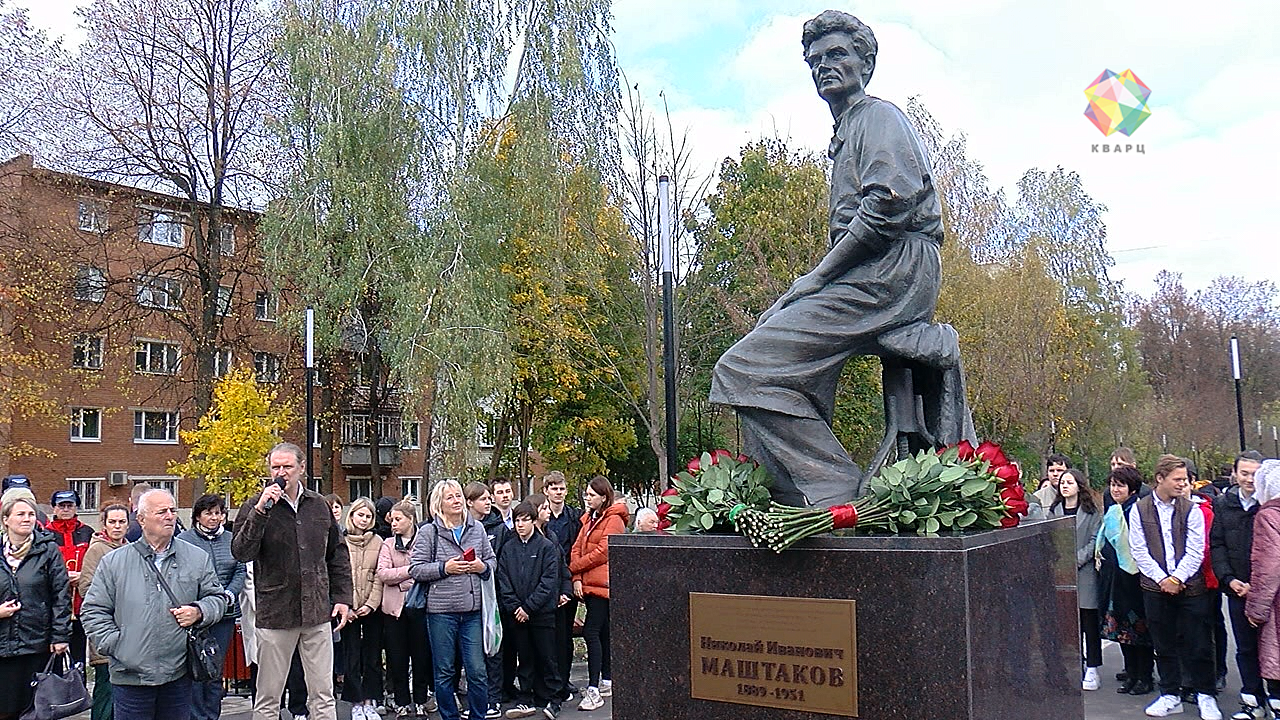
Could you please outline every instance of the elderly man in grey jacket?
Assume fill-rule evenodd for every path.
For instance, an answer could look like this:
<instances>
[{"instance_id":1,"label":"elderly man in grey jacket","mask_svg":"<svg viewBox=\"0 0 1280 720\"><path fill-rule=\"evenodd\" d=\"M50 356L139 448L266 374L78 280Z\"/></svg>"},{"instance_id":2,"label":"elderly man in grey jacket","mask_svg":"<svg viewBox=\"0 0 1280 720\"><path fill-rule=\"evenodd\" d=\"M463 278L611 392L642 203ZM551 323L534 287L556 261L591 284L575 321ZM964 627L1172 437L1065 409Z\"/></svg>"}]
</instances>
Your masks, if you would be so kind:
<instances>
[{"instance_id":1,"label":"elderly man in grey jacket","mask_svg":"<svg viewBox=\"0 0 1280 720\"><path fill-rule=\"evenodd\" d=\"M174 538L176 511L174 498L165 490L151 490L140 496L137 515L142 529L141 541L116 549L102 558L80 612L87 634L99 652L109 658L115 720L189 720L191 707L191 681L185 669L187 627L207 627L221 620L227 606L227 596L207 552ZM159 582L161 574L179 604L174 608Z\"/></svg>"}]
</instances>

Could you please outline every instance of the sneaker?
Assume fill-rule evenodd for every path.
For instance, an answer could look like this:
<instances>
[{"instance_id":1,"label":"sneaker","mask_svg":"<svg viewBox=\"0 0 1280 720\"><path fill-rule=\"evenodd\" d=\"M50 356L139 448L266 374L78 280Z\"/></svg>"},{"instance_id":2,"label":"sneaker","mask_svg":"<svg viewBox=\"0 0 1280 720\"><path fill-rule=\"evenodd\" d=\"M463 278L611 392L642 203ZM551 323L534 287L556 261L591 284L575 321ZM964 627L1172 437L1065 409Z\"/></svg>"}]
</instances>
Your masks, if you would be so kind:
<instances>
[{"instance_id":1,"label":"sneaker","mask_svg":"<svg viewBox=\"0 0 1280 720\"><path fill-rule=\"evenodd\" d=\"M524 703L520 703L506 711L505 716L508 718L523 718L531 716L539 712L534 708Z\"/></svg>"},{"instance_id":2,"label":"sneaker","mask_svg":"<svg viewBox=\"0 0 1280 720\"><path fill-rule=\"evenodd\" d=\"M1197 695L1197 703L1199 710L1201 720L1222 720L1223 717L1215 697L1211 695L1201 693Z\"/></svg>"},{"instance_id":3,"label":"sneaker","mask_svg":"<svg viewBox=\"0 0 1280 720\"><path fill-rule=\"evenodd\" d=\"M485 716L486 720L500 720L503 716L500 706L497 703L488 705Z\"/></svg>"},{"instance_id":4,"label":"sneaker","mask_svg":"<svg viewBox=\"0 0 1280 720\"><path fill-rule=\"evenodd\" d=\"M377 715L384 715L388 713L388 708L385 704L380 704L375 707L371 706L365 706L368 707L373 708L373 712ZM371 714L370 716L370 720L377 720Z\"/></svg>"},{"instance_id":5,"label":"sneaker","mask_svg":"<svg viewBox=\"0 0 1280 720\"><path fill-rule=\"evenodd\" d=\"M1177 695L1161 695L1145 709L1145 715L1152 717L1165 717L1174 714L1178 714L1183 712L1181 698Z\"/></svg>"},{"instance_id":6,"label":"sneaker","mask_svg":"<svg viewBox=\"0 0 1280 720\"><path fill-rule=\"evenodd\" d=\"M429 694L427 702L418 706L418 715L425 716L438 710L438 702L434 694Z\"/></svg>"},{"instance_id":7,"label":"sneaker","mask_svg":"<svg viewBox=\"0 0 1280 720\"><path fill-rule=\"evenodd\" d=\"M1266 716L1266 711L1259 705L1257 697L1251 694L1245 693L1241 693L1240 698L1241 707L1240 711L1232 715L1232 720L1265 720Z\"/></svg>"},{"instance_id":8,"label":"sneaker","mask_svg":"<svg viewBox=\"0 0 1280 720\"><path fill-rule=\"evenodd\" d=\"M561 710L561 705L555 702L551 702L546 707L542 708L542 712L547 720L556 720L557 717Z\"/></svg>"},{"instance_id":9,"label":"sneaker","mask_svg":"<svg viewBox=\"0 0 1280 720\"><path fill-rule=\"evenodd\" d=\"M612 681L610 680L602 679L599 688L599 693L601 697L610 697L612 694Z\"/></svg>"},{"instance_id":10,"label":"sneaker","mask_svg":"<svg viewBox=\"0 0 1280 720\"><path fill-rule=\"evenodd\" d=\"M1082 689L1086 691L1097 691L1100 687L1100 681L1097 667L1090 667L1086 669L1082 683Z\"/></svg>"},{"instance_id":11,"label":"sneaker","mask_svg":"<svg viewBox=\"0 0 1280 720\"><path fill-rule=\"evenodd\" d=\"M585 690L581 701L578 706L578 710L583 711L592 711L603 707L604 701L597 687L589 686Z\"/></svg>"},{"instance_id":12,"label":"sneaker","mask_svg":"<svg viewBox=\"0 0 1280 720\"><path fill-rule=\"evenodd\" d=\"M405 720L415 716L416 712L412 706L401 706L396 709L396 716L397 720Z\"/></svg>"},{"instance_id":13,"label":"sneaker","mask_svg":"<svg viewBox=\"0 0 1280 720\"><path fill-rule=\"evenodd\" d=\"M1273 717L1280 718L1280 699L1272 698L1268 698L1268 705Z\"/></svg>"}]
</instances>

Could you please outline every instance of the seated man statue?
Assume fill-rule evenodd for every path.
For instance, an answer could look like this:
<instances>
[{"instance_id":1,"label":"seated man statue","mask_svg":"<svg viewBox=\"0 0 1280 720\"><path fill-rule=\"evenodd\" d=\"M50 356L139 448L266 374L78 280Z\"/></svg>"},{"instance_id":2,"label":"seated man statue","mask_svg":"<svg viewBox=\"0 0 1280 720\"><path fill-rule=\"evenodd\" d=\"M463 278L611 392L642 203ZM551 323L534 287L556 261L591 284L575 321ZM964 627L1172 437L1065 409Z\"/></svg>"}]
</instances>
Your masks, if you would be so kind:
<instances>
[{"instance_id":1,"label":"seated man statue","mask_svg":"<svg viewBox=\"0 0 1280 720\"><path fill-rule=\"evenodd\" d=\"M805 59L819 95L828 103L836 125L828 154L832 160L828 251L814 269L801 277L761 316L758 325L720 358L713 373L710 401L734 406L742 421L745 452L763 465L774 479L773 498L785 504L825 506L849 502L861 492L864 475L834 435L831 426L837 381L847 360L854 355L877 355L884 359L888 437L873 466L889 451L952 443L973 436L964 394L957 334L949 325L932 324L941 280L939 249L943 236L940 200L932 181L929 156L913 126L895 105L864 93L875 66L877 41L869 28L850 14L829 10L804 24L802 39ZM909 444L904 439L908 430L916 439Z\"/></svg>"}]
</instances>

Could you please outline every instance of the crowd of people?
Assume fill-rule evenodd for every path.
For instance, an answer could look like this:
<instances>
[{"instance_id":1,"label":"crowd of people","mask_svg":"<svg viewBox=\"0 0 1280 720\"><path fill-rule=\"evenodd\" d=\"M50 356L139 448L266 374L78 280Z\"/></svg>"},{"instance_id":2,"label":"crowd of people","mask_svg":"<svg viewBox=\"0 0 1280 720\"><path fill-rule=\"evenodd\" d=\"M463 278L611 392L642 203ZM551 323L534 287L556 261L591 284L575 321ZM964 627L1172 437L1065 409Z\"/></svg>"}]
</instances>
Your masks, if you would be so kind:
<instances>
[{"instance_id":1,"label":"crowd of people","mask_svg":"<svg viewBox=\"0 0 1280 720\"><path fill-rule=\"evenodd\" d=\"M587 482L582 510L569 503L566 476L554 470L541 479L540 492L515 501L512 483L502 477L489 484L439 480L421 505L416 498L357 498L347 508L337 495L323 496L305 488L305 452L284 442L266 456L272 482L240 508L233 525L222 496L204 495L192 507L190 529L181 528L173 496L161 489L135 488L130 505L103 506L98 532L78 520L76 494L60 490L52 499L53 517L44 516L25 482L2 495L4 571L0 573L0 704L0 720L16 719L31 703L30 679L60 652L92 668L93 720L211 720L221 715L223 680L193 681L186 666L189 629L203 629L218 647L221 666L239 625L253 690L254 720L275 720L284 705L294 717L336 720L338 691L356 720L439 716L443 718L555 717L574 698L581 710L599 709L612 691L610 663L608 536L627 531L629 509L602 475ZM582 689L569 681L576 633L585 639L589 681ZM578 622L578 604L585 604L585 619Z\"/></svg>"},{"instance_id":2,"label":"crowd of people","mask_svg":"<svg viewBox=\"0 0 1280 720\"><path fill-rule=\"evenodd\" d=\"M1213 483L1199 478L1194 462L1170 454L1159 457L1150 484L1146 483L1129 448L1118 448L1112 457L1104 497L1096 497L1083 475L1063 454L1048 457L1046 477L1035 494L1039 515L1075 517L1078 600L1084 652L1082 686L1087 692L1101 689L1102 639L1116 641L1124 658L1123 670L1116 675L1116 692L1138 696L1159 693L1145 708L1146 716L1163 717L1183 712L1184 702L1195 706L1203 720L1219 720L1223 715L1216 697L1227 677L1227 641L1223 597L1236 647L1235 661L1242 683L1239 708L1232 720L1257 720L1280 717L1280 473L1280 462L1249 450L1236 457L1230 474Z\"/></svg>"}]
</instances>

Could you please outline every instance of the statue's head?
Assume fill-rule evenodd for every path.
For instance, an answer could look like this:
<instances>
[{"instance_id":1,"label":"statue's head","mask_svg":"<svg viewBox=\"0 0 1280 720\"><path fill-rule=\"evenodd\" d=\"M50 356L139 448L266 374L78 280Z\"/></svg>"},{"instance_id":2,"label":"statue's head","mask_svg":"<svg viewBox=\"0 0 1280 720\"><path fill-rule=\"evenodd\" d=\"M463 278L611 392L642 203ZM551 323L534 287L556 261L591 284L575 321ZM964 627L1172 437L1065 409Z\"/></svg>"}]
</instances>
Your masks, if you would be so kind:
<instances>
[{"instance_id":1,"label":"statue's head","mask_svg":"<svg viewBox=\"0 0 1280 720\"><path fill-rule=\"evenodd\" d=\"M865 89L873 73L878 46L871 29L851 14L838 11L828 10L803 24L802 41L806 62L809 66L819 95L830 102Z\"/></svg>"}]
</instances>

